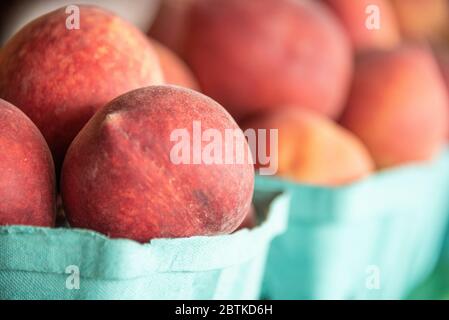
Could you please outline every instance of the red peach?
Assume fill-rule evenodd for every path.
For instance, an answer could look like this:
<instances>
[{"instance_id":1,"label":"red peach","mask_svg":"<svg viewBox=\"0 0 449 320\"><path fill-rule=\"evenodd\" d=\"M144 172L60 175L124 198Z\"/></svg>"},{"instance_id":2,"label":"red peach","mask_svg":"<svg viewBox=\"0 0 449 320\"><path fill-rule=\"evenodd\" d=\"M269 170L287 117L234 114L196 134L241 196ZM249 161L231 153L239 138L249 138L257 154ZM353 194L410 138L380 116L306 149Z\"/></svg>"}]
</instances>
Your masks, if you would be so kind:
<instances>
[{"instance_id":1,"label":"red peach","mask_svg":"<svg viewBox=\"0 0 449 320\"><path fill-rule=\"evenodd\" d=\"M30 119L17 108L0 98L0 225L25 225L49 227L54 225L55 219L55 176L53 162L50 151L42 135Z\"/></svg>"},{"instance_id":2,"label":"red peach","mask_svg":"<svg viewBox=\"0 0 449 320\"><path fill-rule=\"evenodd\" d=\"M291 108L251 119L244 126L245 128L260 129L278 129L278 146L277 150L278 168L277 175L302 183L329 186L340 185L356 181L369 175L374 167L373 162L366 148L357 137L327 118L306 110ZM271 159L275 157L267 145Z\"/></svg>"},{"instance_id":3,"label":"red peach","mask_svg":"<svg viewBox=\"0 0 449 320\"><path fill-rule=\"evenodd\" d=\"M243 134L229 114L218 104L211 99L195 91L175 86L155 86L136 90L118 97L94 116L75 139L68 151L62 171L61 189L67 217L71 226L92 229L116 238L123 237L142 242L161 237L168 238L231 233L240 225L251 204L254 180L253 164L247 162L226 164L198 162L177 163L172 156L174 145L172 135L180 130L195 140L194 122L200 121L203 132L214 130L224 136L226 129L235 130L247 147ZM195 158L195 145L186 154ZM205 144L204 139L200 146Z\"/></svg>"},{"instance_id":4,"label":"red peach","mask_svg":"<svg viewBox=\"0 0 449 320\"><path fill-rule=\"evenodd\" d=\"M378 167L383 168L397 165L413 161L422 161L427 160L434 156L443 146L448 127L448 101L443 81L431 52L423 47L401 47L393 50L373 52L361 55L356 63L355 76L347 107L341 121L343 125L355 133L367 146Z\"/></svg>"},{"instance_id":5,"label":"red peach","mask_svg":"<svg viewBox=\"0 0 449 320\"><path fill-rule=\"evenodd\" d=\"M210 0L195 2L191 8L185 43L185 57L197 78L203 91L223 105L238 120L252 114L262 112L288 104L303 106L332 117L338 116L342 108L350 81L352 66L352 58L349 40L338 20L324 5L310 1L272 0L247 1L235 0Z\"/></svg>"},{"instance_id":6,"label":"red peach","mask_svg":"<svg viewBox=\"0 0 449 320\"><path fill-rule=\"evenodd\" d=\"M198 83L193 74L187 65L173 52L171 50L155 40L151 40L152 44L155 49L159 59L165 81L165 83L170 84L177 85L198 91L200 91Z\"/></svg>"},{"instance_id":7,"label":"red peach","mask_svg":"<svg viewBox=\"0 0 449 320\"><path fill-rule=\"evenodd\" d=\"M9 101L26 113L42 132L52 150L57 169L61 165L65 152L71 141L94 113L112 99L121 94L133 89L163 82L162 75L156 54L143 33L114 14L92 6L79 6L80 29L70 29L76 16L67 14L64 8L51 12L33 21L22 29L6 43L0 61L0 97Z\"/></svg>"},{"instance_id":8,"label":"red peach","mask_svg":"<svg viewBox=\"0 0 449 320\"><path fill-rule=\"evenodd\" d=\"M393 8L388 0L324 0L334 11L338 15L349 34L351 38L354 48L358 51L370 49L387 49L392 48L398 45L400 41L400 33ZM366 23L370 20L371 14L373 18L379 18L379 29L366 27ZM376 12L368 11L374 7Z\"/></svg>"}]
</instances>

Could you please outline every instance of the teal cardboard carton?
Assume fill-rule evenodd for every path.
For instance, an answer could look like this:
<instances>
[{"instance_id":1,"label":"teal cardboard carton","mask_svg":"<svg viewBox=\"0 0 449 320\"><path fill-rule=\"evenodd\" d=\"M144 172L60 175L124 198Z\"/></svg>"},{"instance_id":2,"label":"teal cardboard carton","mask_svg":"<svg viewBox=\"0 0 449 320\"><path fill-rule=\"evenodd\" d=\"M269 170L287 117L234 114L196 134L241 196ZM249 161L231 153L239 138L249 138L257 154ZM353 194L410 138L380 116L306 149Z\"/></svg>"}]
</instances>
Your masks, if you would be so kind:
<instances>
[{"instance_id":1,"label":"teal cardboard carton","mask_svg":"<svg viewBox=\"0 0 449 320\"><path fill-rule=\"evenodd\" d=\"M381 172L355 184L336 188L327 188L302 185L270 177L258 177L256 181L256 192L289 191L291 198L288 214L288 226L286 232L274 239L269 254L264 285L264 297L272 299L403 299L408 293L433 270L440 254L449 212L449 151L445 153L431 163L409 165Z\"/></svg>"},{"instance_id":2,"label":"teal cardboard carton","mask_svg":"<svg viewBox=\"0 0 449 320\"><path fill-rule=\"evenodd\" d=\"M279 196L270 204L271 213L261 225L252 230L244 229L230 235L173 239L157 239L148 244L140 244L129 240L111 239L92 231L60 228L56 229L12 226L0 228L0 299L257 299L260 295L260 291L269 243L273 237L283 231L285 221L282 217L289 202L287 196Z\"/></svg>"}]
</instances>

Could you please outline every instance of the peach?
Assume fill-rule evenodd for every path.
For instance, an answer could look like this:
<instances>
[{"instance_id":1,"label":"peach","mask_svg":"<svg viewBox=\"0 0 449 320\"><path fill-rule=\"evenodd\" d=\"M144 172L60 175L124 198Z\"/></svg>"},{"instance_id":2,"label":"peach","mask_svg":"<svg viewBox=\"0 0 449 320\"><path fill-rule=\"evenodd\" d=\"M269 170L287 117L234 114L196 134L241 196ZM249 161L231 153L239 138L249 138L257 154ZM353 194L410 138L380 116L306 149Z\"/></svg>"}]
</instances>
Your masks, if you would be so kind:
<instances>
[{"instance_id":1,"label":"peach","mask_svg":"<svg viewBox=\"0 0 449 320\"><path fill-rule=\"evenodd\" d=\"M404 46L393 50L372 52L360 56L356 64L354 80L347 107L342 117L341 122L344 126L356 134L367 146L379 168L388 167L414 161L424 161L433 157L443 146L448 126L448 101L443 81L431 52L425 47L414 47Z\"/></svg>"},{"instance_id":2,"label":"peach","mask_svg":"<svg viewBox=\"0 0 449 320\"><path fill-rule=\"evenodd\" d=\"M243 134L229 114L217 102L195 91L175 86L153 86L133 91L116 98L92 118L75 139L69 149L63 166L61 184L62 195L67 218L71 226L92 229L115 238L127 238L142 242L161 237L168 238L232 233L240 224L251 206L254 180L254 168L250 161L206 162L204 155L206 151L205 140L196 141L198 133L213 132L225 135L228 129L244 142L243 150L248 148ZM180 154L176 148L181 142L188 150L182 152L185 161L179 162L175 155ZM172 138L181 133L190 140L180 141ZM201 128L194 129L199 121ZM235 148L235 155L240 149Z\"/></svg>"},{"instance_id":3,"label":"peach","mask_svg":"<svg viewBox=\"0 0 449 320\"><path fill-rule=\"evenodd\" d=\"M400 33L393 8L388 0L324 0L333 10L341 20L349 34L354 47L357 51L373 49L385 49L392 48L400 43ZM379 17L379 29L369 27L366 25L371 17ZM377 12L373 12L370 8L376 8Z\"/></svg>"},{"instance_id":4,"label":"peach","mask_svg":"<svg viewBox=\"0 0 449 320\"><path fill-rule=\"evenodd\" d=\"M22 29L5 44L0 60L0 97L9 101L26 113L42 132L47 141L55 159L56 168L60 167L66 150L72 140L94 113L112 99L121 94L133 89L163 82L162 72L155 51L143 33L114 14L92 6L79 6L80 29L72 29L77 15L65 13L65 7L49 13L33 21Z\"/></svg>"},{"instance_id":5,"label":"peach","mask_svg":"<svg viewBox=\"0 0 449 320\"><path fill-rule=\"evenodd\" d=\"M391 0L395 9L398 20L404 37L415 40L423 40L440 41L447 33L449 26L449 2L446 0Z\"/></svg>"},{"instance_id":6,"label":"peach","mask_svg":"<svg viewBox=\"0 0 449 320\"><path fill-rule=\"evenodd\" d=\"M189 11L193 3L200 0L162 0L158 11L149 32L150 36L169 48L174 52L182 57L183 57L184 42L185 38L186 27L188 23L189 15Z\"/></svg>"},{"instance_id":7,"label":"peach","mask_svg":"<svg viewBox=\"0 0 449 320\"><path fill-rule=\"evenodd\" d=\"M289 108L278 112L254 118L249 121L243 126L248 129L277 129L279 142L277 150L278 168L277 175L302 183L329 186L345 184L361 179L369 175L374 167L373 162L365 146L351 133L325 117L305 109ZM270 156L273 156L270 149Z\"/></svg>"},{"instance_id":8,"label":"peach","mask_svg":"<svg viewBox=\"0 0 449 320\"><path fill-rule=\"evenodd\" d=\"M238 120L250 115L280 107L289 104L307 107L322 114L334 117L339 114L343 106L352 72L352 59L350 42L338 20L324 5L310 1L272 0L247 1L235 0L211 0L195 2L191 8L185 43L185 57L197 78L204 93L217 100Z\"/></svg>"},{"instance_id":9,"label":"peach","mask_svg":"<svg viewBox=\"0 0 449 320\"><path fill-rule=\"evenodd\" d=\"M41 133L27 116L12 104L0 99L0 225L25 225L49 227L54 225L56 205L55 194L55 176L53 162L50 151Z\"/></svg>"},{"instance_id":10,"label":"peach","mask_svg":"<svg viewBox=\"0 0 449 320\"><path fill-rule=\"evenodd\" d=\"M198 83L193 74L187 65L173 52L171 50L160 43L152 39L152 44L155 49L159 59L166 85L167 84L177 85L198 91L200 90Z\"/></svg>"}]
</instances>

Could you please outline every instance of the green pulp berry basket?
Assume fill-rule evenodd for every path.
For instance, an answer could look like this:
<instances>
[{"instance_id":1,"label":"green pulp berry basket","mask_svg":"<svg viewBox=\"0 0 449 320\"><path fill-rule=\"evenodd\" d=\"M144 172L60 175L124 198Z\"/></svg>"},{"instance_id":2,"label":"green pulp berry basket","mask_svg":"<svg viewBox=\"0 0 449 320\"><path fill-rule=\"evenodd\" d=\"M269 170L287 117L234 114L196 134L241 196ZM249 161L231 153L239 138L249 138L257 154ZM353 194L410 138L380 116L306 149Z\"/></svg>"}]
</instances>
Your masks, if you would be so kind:
<instances>
[{"instance_id":1,"label":"green pulp berry basket","mask_svg":"<svg viewBox=\"0 0 449 320\"><path fill-rule=\"evenodd\" d=\"M446 234L443 247L441 256L437 266L433 273L414 290L407 299L420 299L418 300L426 299L449 300L449 223L446 229ZM449 195L449 189L447 193Z\"/></svg>"},{"instance_id":2,"label":"green pulp berry basket","mask_svg":"<svg viewBox=\"0 0 449 320\"><path fill-rule=\"evenodd\" d=\"M269 244L273 237L282 232L285 226L285 221L282 217L289 202L287 196L281 195L273 200L270 205L270 214L261 225L251 230L245 229L230 235L173 239L161 239L153 240L148 244L140 244L129 240L111 239L92 231L60 228L56 229L13 226L0 228L0 299L257 299L260 295L260 291Z\"/></svg>"},{"instance_id":3,"label":"green pulp berry basket","mask_svg":"<svg viewBox=\"0 0 449 320\"><path fill-rule=\"evenodd\" d=\"M265 298L276 299L402 299L433 270L440 254L449 212L449 150L430 163L409 165L381 172L355 184L336 188L327 188L302 185L270 177L257 177L256 182L256 192L288 191L291 200L288 213L287 231L274 239L270 249L263 290Z\"/></svg>"}]
</instances>

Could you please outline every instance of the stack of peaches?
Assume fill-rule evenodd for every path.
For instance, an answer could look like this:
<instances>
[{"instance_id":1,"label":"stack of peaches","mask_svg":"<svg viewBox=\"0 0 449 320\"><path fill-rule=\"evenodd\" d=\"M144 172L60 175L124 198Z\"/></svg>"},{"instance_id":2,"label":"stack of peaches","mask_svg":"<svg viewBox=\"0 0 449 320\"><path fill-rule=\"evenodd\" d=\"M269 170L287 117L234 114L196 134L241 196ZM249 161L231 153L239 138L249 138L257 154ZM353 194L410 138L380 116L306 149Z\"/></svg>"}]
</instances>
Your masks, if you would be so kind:
<instances>
[{"instance_id":1,"label":"stack of peaches","mask_svg":"<svg viewBox=\"0 0 449 320\"><path fill-rule=\"evenodd\" d=\"M91 6L58 9L31 22L11 38L0 51L0 219L0 225L26 225L51 227L55 225L57 194L70 227L91 229L116 238L127 238L142 242L161 237L165 238L225 234L249 224L254 178L254 166L250 163L175 164L170 157L173 131L184 129L193 134L192 122L200 121L203 129L227 130L242 129L278 129L277 175L300 183L335 186L355 182L379 170L415 162L430 161L442 151L447 141L449 121L449 56L444 49L449 12L449 2L442 0L162 0L160 9L148 35L110 12Z\"/></svg>"},{"instance_id":2,"label":"stack of peaches","mask_svg":"<svg viewBox=\"0 0 449 320\"><path fill-rule=\"evenodd\" d=\"M326 185L339 185L356 181L379 170L413 162L427 161L435 157L445 147L449 118L448 91L432 48L444 43L449 27L449 2L445 0L384 0L260 1L219 0L215 1L165 1L150 34L174 50L187 61L197 78L203 92L223 104L243 128L274 128L279 130L278 175L303 183ZM448 81L449 63L445 62L446 77ZM172 19L178 23L170 27Z\"/></svg>"}]
</instances>

